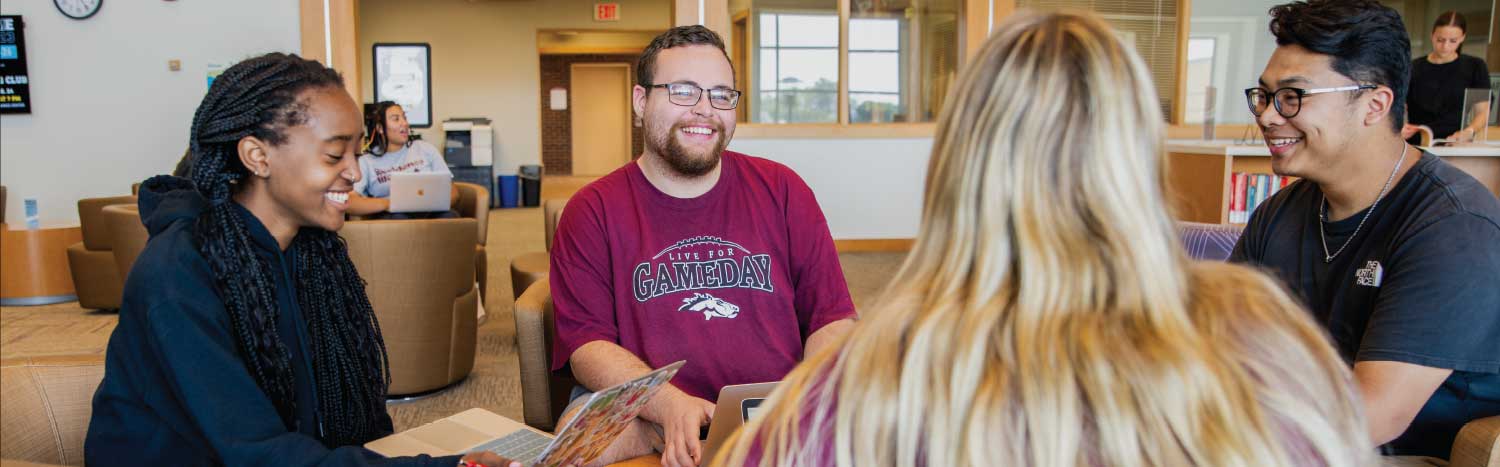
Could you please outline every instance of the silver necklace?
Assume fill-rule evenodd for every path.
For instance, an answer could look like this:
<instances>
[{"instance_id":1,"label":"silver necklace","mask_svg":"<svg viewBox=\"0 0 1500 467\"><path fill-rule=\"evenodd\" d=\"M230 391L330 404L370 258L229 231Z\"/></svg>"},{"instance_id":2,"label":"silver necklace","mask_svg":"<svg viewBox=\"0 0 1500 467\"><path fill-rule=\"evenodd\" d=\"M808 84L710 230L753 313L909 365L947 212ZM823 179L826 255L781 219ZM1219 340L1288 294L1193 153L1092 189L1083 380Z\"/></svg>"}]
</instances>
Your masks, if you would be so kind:
<instances>
[{"instance_id":1,"label":"silver necklace","mask_svg":"<svg viewBox=\"0 0 1500 467\"><path fill-rule=\"evenodd\" d=\"M1319 221L1320 239L1325 255L1325 264L1329 263L1347 247L1357 235L1365 223L1373 213L1380 202L1387 193L1394 178L1400 167L1404 163L1404 159L1410 146L1403 142L1403 149L1401 155L1377 197L1361 220L1354 231L1337 250L1329 254L1324 225L1327 221L1327 209L1326 196L1320 194L1320 206Z\"/></svg>"}]
</instances>

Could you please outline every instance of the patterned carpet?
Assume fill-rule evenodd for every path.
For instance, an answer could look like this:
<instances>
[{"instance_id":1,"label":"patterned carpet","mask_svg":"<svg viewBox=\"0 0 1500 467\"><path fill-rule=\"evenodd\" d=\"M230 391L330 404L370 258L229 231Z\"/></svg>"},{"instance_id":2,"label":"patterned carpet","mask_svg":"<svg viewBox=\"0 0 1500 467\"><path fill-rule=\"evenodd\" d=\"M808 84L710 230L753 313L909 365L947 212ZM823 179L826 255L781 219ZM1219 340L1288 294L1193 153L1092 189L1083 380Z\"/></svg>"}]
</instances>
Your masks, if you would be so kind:
<instances>
[{"instance_id":1,"label":"patterned carpet","mask_svg":"<svg viewBox=\"0 0 1500 467\"><path fill-rule=\"evenodd\" d=\"M472 407L481 407L517 420L522 419L521 398L512 313L513 304L509 273L509 262L514 255L544 249L541 208L516 208L491 211L487 246L490 276L485 306L489 318L479 327L475 365L468 379L435 394L409 401L391 402L388 407L398 431L414 427ZM0 358L85 353L103 353L117 321L117 314L81 309L75 301L55 305L32 307L0 307ZM878 293L900 262L904 253L845 253L840 257L856 306L863 308Z\"/></svg>"}]
</instances>

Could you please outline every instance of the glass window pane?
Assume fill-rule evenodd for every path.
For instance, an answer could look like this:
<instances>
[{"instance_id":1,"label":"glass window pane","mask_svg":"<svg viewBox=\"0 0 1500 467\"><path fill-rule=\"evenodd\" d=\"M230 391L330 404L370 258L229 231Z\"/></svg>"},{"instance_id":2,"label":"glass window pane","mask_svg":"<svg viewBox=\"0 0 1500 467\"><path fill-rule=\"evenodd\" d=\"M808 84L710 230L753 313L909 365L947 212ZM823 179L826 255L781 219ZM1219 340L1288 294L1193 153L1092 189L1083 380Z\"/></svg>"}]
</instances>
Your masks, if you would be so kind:
<instances>
[{"instance_id":1,"label":"glass window pane","mask_svg":"<svg viewBox=\"0 0 1500 467\"><path fill-rule=\"evenodd\" d=\"M957 76L961 2L957 0L931 0L922 2L851 2L849 72L849 122L931 122L942 109L944 97Z\"/></svg>"},{"instance_id":2,"label":"glass window pane","mask_svg":"<svg viewBox=\"0 0 1500 467\"><path fill-rule=\"evenodd\" d=\"M875 93L860 93L850 92L851 117L849 121L860 123L886 123L902 121L905 117L899 103L899 94Z\"/></svg>"},{"instance_id":3,"label":"glass window pane","mask_svg":"<svg viewBox=\"0 0 1500 467\"><path fill-rule=\"evenodd\" d=\"M751 122L769 123L834 122L838 120L837 99L839 62L837 0L797 0L792 3L782 0L762 6L753 1L739 0L730 2L731 12L750 12L746 20L736 22L733 27L752 32L759 37L748 37L746 42L755 45L743 56L750 78L744 81L750 89L739 104L746 111L741 116Z\"/></svg>"},{"instance_id":4,"label":"glass window pane","mask_svg":"<svg viewBox=\"0 0 1500 467\"><path fill-rule=\"evenodd\" d=\"M861 50L887 50L894 51L899 50L900 20L896 19L851 19L850 23L849 46L850 51Z\"/></svg>"},{"instance_id":5,"label":"glass window pane","mask_svg":"<svg viewBox=\"0 0 1500 467\"><path fill-rule=\"evenodd\" d=\"M900 85L902 74L899 52L849 52L849 92L886 92L899 94L901 90Z\"/></svg>"},{"instance_id":6,"label":"glass window pane","mask_svg":"<svg viewBox=\"0 0 1500 467\"><path fill-rule=\"evenodd\" d=\"M793 89L819 89L837 91L838 63L838 49L783 49L779 51L777 67L779 71L777 77L778 90Z\"/></svg>"},{"instance_id":7,"label":"glass window pane","mask_svg":"<svg viewBox=\"0 0 1500 467\"><path fill-rule=\"evenodd\" d=\"M1188 57L1187 61L1185 111L1183 116L1185 123L1203 123L1211 104L1207 102L1210 97L1208 89L1214 84L1216 39L1211 37L1190 37L1188 43ZM1225 89L1216 89L1214 98L1217 102L1217 94L1225 92ZM1215 108L1215 115L1219 110Z\"/></svg>"},{"instance_id":8,"label":"glass window pane","mask_svg":"<svg viewBox=\"0 0 1500 467\"><path fill-rule=\"evenodd\" d=\"M780 47L838 47L838 16L832 15L778 14L779 43Z\"/></svg>"},{"instance_id":9,"label":"glass window pane","mask_svg":"<svg viewBox=\"0 0 1500 467\"><path fill-rule=\"evenodd\" d=\"M757 84L757 89L762 90L773 90L777 88L778 70L777 66L778 62L777 57L778 49L763 49L759 50L756 56L756 64L759 70Z\"/></svg>"},{"instance_id":10,"label":"glass window pane","mask_svg":"<svg viewBox=\"0 0 1500 467\"><path fill-rule=\"evenodd\" d=\"M777 93L775 123L828 123L837 121L837 90L808 90Z\"/></svg>"},{"instance_id":11,"label":"glass window pane","mask_svg":"<svg viewBox=\"0 0 1500 467\"><path fill-rule=\"evenodd\" d=\"M776 46L778 27L777 29L776 15L772 14L760 14L757 23L758 28L757 35L760 39L759 40L760 45L764 47L772 47Z\"/></svg>"}]
</instances>

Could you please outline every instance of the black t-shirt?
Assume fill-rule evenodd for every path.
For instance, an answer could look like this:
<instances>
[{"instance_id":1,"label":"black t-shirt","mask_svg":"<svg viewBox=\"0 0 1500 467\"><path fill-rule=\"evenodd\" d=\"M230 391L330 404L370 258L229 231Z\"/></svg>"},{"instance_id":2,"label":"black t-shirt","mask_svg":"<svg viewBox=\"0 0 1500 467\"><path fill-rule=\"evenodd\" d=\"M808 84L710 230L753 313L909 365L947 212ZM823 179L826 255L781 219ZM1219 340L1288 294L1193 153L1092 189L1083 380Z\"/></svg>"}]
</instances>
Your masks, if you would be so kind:
<instances>
[{"instance_id":1,"label":"black t-shirt","mask_svg":"<svg viewBox=\"0 0 1500 467\"><path fill-rule=\"evenodd\" d=\"M1319 229L1322 194L1317 184L1301 180L1278 192L1256 210L1229 260L1262 266L1287 283L1331 335L1340 354L1349 364L1358 361L1394 361L1455 370L1423 407L1407 431L1388 445L1392 454L1447 457L1456 434L1466 421L1500 414L1500 201L1474 178L1425 151L1418 163L1392 188L1348 246L1327 265ZM1335 252L1353 233L1368 209L1340 221L1323 223L1329 253Z\"/></svg>"},{"instance_id":2,"label":"black t-shirt","mask_svg":"<svg viewBox=\"0 0 1500 467\"><path fill-rule=\"evenodd\" d=\"M1467 125L1462 119L1465 89L1470 88L1490 89L1487 65L1482 59L1460 54L1456 60L1442 64L1431 64L1425 55L1413 60L1407 98L1408 108L1408 122L1415 125L1426 125L1433 130L1435 139L1447 137Z\"/></svg>"}]
</instances>

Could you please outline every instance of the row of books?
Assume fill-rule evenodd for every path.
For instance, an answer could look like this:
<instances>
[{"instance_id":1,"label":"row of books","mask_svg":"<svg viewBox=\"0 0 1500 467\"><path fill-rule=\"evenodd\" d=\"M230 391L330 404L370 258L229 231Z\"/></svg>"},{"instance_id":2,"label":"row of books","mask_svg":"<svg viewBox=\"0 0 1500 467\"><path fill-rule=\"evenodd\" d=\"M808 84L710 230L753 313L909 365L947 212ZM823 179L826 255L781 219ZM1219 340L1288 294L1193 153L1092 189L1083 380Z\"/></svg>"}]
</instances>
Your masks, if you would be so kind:
<instances>
[{"instance_id":1,"label":"row of books","mask_svg":"<svg viewBox=\"0 0 1500 467\"><path fill-rule=\"evenodd\" d=\"M1251 215L1260 204L1282 188L1290 184L1294 179L1273 174L1235 172L1233 176L1232 194L1229 209L1229 222L1234 223L1247 223Z\"/></svg>"}]
</instances>

